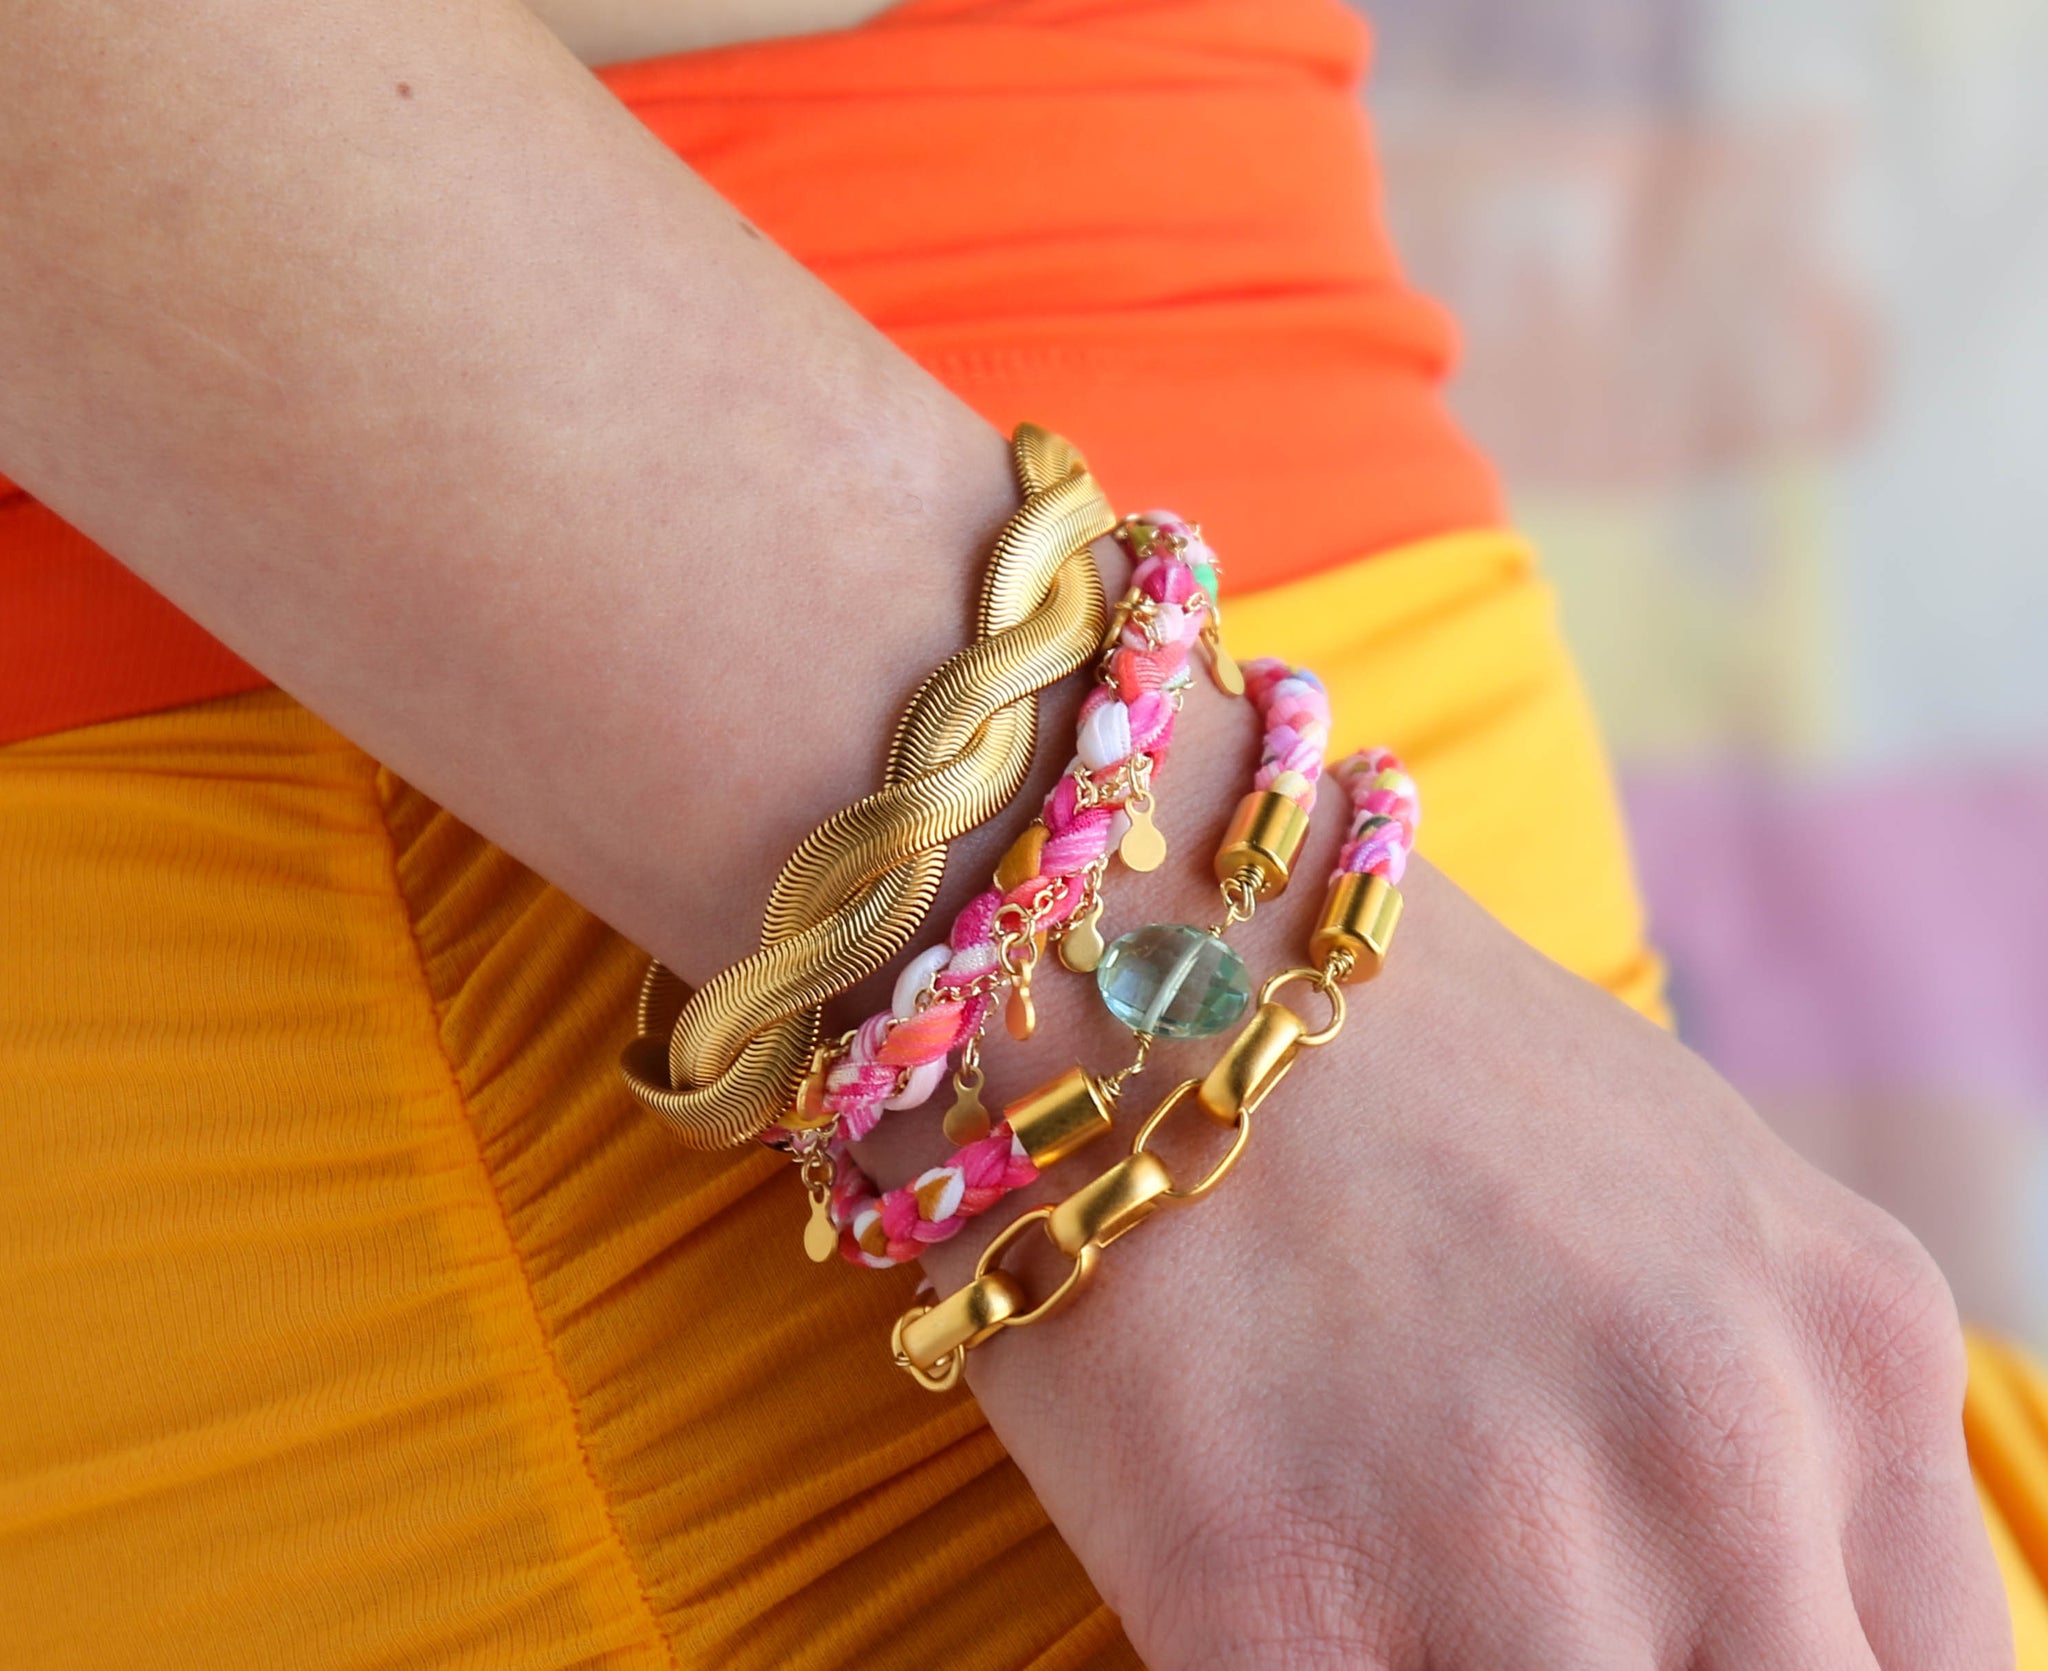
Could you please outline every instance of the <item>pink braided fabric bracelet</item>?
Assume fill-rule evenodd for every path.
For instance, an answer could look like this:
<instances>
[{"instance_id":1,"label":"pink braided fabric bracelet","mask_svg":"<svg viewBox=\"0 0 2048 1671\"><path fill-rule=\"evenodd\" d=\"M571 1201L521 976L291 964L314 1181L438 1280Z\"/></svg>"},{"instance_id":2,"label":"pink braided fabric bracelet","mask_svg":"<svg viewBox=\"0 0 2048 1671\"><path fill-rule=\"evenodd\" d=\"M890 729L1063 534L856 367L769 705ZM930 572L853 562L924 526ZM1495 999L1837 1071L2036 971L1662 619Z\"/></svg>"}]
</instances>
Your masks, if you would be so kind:
<instances>
[{"instance_id":1,"label":"pink braided fabric bracelet","mask_svg":"<svg viewBox=\"0 0 2048 1671\"><path fill-rule=\"evenodd\" d=\"M1213 606L1193 563L1214 559L1192 528L1167 511L1128 520L1118 532L1128 540L1133 523L1170 533L1180 542L1142 557L1132 576L1131 594L1149 607L1127 613L1114 648L1104 657L1103 682L1085 698L1077 723L1077 757L1044 802L1039 821L1046 833L1029 876L978 895L958 912L944 946L930 949L910 963L890 1009L866 1020L824 1074L823 1107L836 1121L835 1137L851 1142L867 1135L886 1111L923 1105L937 1088L955 1051L981 1034L1007 973L1000 952L1004 914L1038 932L1067 921L1095 892L1090 881L1134 828L1128 806L1138 799L1149 803L1149 782L1169 749L1192 650Z\"/></svg>"},{"instance_id":2,"label":"pink braided fabric bracelet","mask_svg":"<svg viewBox=\"0 0 2048 1671\"><path fill-rule=\"evenodd\" d=\"M888 1268L917 1257L922 1248L958 1234L968 1221L1039 1177L1038 1170L1004 1120L982 1137L959 1146L949 1158L896 1189L881 1193L840 1142L833 1147L838 1168L829 1203L833 1222L840 1227L842 1256L871 1268ZM1312 813L1328 747L1331 718L1327 694L1312 672L1265 659L1245 665L1243 682L1262 724L1262 749L1253 787L1286 797L1305 813ZM1412 840L1412 810L1405 826Z\"/></svg>"},{"instance_id":3,"label":"pink braided fabric bracelet","mask_svg":"<svg viewBox=\"0 0 2048 1671\"><path fill-rule=\"evenodd\" d=\"M1390 883L1399 884L1415 842L1420 810L1416 784L1393 752L1377 748L1357 752L1334 768L1334 776L1344 785L1353 805L1353 821L1335 868L1338 874L1381 875Z\"/></svg>"},{"instance_id":4,"label":"pink braided fabric bracelet","mask_svg":"<svg viewBox=\"0 0 2048 1671\"><path fill-rule=\"evenodd\" d=\"M800 1161L814 1211L805 1244L814 1257L827 1257L839 1221L832 1206L848 1143L866 1134L890 1110L922 1105L942 1081L955 1050L974 1066L948 1123L949 1134L977 1143L989 1126L979 1100L978 1042L1004 986L1012 989L1012 1029L1027 1037L1033 1026L1028 979L1049 931L1057 933L1062 961L1083 970L1099 955L1100 884L1113 848L1134 868L1150 869L1164 858L1164 846L1150 820L1152 779L1167 754L1196 641L1208 642L1215 677L1228 689L1237 675L1220 643L1215 555L1195 527L1169 511L1155 511L1124 519L1114 532L1135 559L1131 582L1104 644L1096 688L1085 699L1077 724L1077 754L1033 825L1006 856L995 885L962 907L945 942L914 959L899 978L889 1010L868 1020L814 1070L794 1118L761 1134Z\"/></svg>"}]
</instances>

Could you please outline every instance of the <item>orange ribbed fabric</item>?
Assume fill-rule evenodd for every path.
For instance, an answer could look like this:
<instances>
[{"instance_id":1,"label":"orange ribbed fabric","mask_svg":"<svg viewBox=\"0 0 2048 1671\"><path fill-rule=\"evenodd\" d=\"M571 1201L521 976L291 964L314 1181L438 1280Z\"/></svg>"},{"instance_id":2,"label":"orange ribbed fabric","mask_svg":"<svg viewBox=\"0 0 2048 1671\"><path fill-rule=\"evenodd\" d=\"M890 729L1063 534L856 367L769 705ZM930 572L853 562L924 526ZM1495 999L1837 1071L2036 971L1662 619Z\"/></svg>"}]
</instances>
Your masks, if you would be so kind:
<instances>
[{"instance_id":1,"label":"orange ribbed fabric","mask_svg":"<svg viewBox=\"0 0 2048 1671\"><path fill-rule=\"evenodd\" d=\"M765 1152L687 1152L620 1090L612 1066L640 964L618 937L274 692L261 692L0 748L0 1334L0 1667L329 1671L343 1667L812 1671L851 1665L978 1671L1109 1671L1136 1659L969 1401L920 1394L887 1362L886 1331L914 1279L804 1260L795 1180ZM1435 540L1251 599L1232 623L1248 651L1311 655L1336 693L1341 747L1379 735L1410 758L1431 796L1424 849L1536 945L1646 1008L1658 999L1591 725L1527 550L1503 534ZM2048 1386L2017 1356L1981 1342L1966 1421L2027 1671L2048 1671ZM1532 784L1567 785L1580 815L1558 820Z\"/></svg>"},{"instance_id":2,"label":"orange ribbed fabric","mask_svg":"<svg viewBox=\"0 0 2048 1671\"><path fill-rule=\"evenodd\" d=\"M1380 221L1371 141L1355 96L1366 53L1363 27L1335 0L909 0L860 28L617 66L600 77L656 134L788 250L1001 429L1029 417L1076 437L1118 504L1193 504L1231 563L1235 594L1301 576L1394 543L1499 520L1493 478L1438 403L1453 338L1443 314L1405 286ZM260 677L48 512L0 482L0 742L260 685Z\"/></svg>"},{"instance_id":3,"label":"orange ribbed fabric","mask_svg":"<svg viewBox=\"0 0 2048 1671\"><path fill-rule=\"evenodd\" d=\"M1117 1633L969 1402L929 1400L887 1365L881 1345L907 1284L804 1259L785 1167L762 1151L693 1156L622 1094L613 1069L636 957L615 935L399 784L280 693L262 692L0 749L0 1307L0 1666L30 1668L616 1667L780 1671L819 1666L1096 1664ZM987 1637L991 1585L1024 1614Z\"/></svg>"}]
</instances>

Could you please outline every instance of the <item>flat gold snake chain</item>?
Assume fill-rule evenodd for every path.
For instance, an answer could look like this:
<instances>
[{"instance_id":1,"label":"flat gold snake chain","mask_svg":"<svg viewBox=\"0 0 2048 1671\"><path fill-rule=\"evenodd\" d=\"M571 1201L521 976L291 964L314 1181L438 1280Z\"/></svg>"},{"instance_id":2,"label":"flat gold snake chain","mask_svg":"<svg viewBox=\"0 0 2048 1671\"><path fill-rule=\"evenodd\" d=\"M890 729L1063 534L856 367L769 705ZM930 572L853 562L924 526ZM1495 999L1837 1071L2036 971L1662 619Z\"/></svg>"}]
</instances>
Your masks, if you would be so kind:
<instances>
[{"instance_id":1,"label":"flat gold snake chain","mask_svg":"<svg viewBox=\"0 0 2048 1671\"><path fill-rule=\"evenodd\" d=\"M1104 598L1089 543L1112 529L1116 519L1077 449L1047 430L1021 423L1012 441L1013 460L1026 500L1001 531L987 568L977 614L977 638L935 669L907 704L891 741L881 788L828 819L801 842L775 882L766 910L761 948L694 992L657 960L640 986L636 1036L621 1056L627 1086L695 1148L738 1144L771 1124L796 1094L818 1043L821 1006L896 956L928 914L943 876L947 843L999 813L1021 790L1035 746L1037 692L1092 662L1103 632Z\"/></svg>"}]
</instances>

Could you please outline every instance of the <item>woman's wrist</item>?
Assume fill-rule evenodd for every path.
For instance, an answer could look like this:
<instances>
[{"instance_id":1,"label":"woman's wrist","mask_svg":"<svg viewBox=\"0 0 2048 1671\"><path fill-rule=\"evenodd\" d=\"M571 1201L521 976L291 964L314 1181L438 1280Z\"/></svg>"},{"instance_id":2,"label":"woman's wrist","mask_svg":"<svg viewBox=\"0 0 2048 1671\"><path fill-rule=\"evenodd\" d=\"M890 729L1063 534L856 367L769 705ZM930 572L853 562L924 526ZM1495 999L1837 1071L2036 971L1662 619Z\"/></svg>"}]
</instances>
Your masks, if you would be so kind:
<instances>
[{"instance_id":1,"label":"woman's wrist","mask_svg":"<svg viewBox=\"0 0 2048 1671\"><path fill-rule=\"evenodd\" d=\"M697 180L516 6L426 9L373 0L331 14L236 3L138 13L97 4L21 21L0 64L0 183L10 207L0 251L0 468L366 751L688 977L703 978L752 950L776 869L815 821L872 789L891 724L922 673L967 641L980 562L1018 497L1003 437ZM246 96L252 65L292 65L292 121Z\"/></svg>"}]
</instances>

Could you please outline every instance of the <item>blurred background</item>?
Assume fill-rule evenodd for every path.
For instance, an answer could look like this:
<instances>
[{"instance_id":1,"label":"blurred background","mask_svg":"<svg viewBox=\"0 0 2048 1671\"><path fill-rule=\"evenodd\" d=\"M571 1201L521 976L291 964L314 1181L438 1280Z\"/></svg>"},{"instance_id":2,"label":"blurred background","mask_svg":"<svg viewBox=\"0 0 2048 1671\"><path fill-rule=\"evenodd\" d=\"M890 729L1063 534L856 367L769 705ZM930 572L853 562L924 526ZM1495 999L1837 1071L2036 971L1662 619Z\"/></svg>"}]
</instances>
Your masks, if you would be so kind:
<instances>
[{"instance_id":1,"label":"blurred background","mask_svg":"<svg viewBox=\"0 0 2048 1671\"><path fill-rule=\"evenodd\" d=\"M2048 1348L2048 467L2048 98L2048 2L2011 0L1371 0L1379 50L1369 92L1384 151L1390 219L1414 277L1458 315L1466 340L1455 405L1504 471L1518 518L1542 546L1625 785L1655 932L1670 958L1681 1029L1801 1149L1905 1220L1944 1263L1967 1315Z\"/></svg>"}]
</instances>

